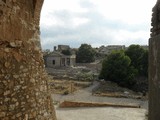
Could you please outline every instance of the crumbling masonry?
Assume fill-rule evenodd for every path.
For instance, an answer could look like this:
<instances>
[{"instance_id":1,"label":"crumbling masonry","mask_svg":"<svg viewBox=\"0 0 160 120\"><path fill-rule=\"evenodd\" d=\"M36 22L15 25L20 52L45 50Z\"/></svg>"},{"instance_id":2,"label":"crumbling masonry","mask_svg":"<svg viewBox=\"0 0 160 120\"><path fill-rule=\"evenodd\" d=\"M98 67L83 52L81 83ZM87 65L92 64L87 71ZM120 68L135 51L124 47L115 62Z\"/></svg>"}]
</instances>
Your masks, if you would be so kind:
<instances>
[{"instance_id":1,"label":"crumbling masonry","mask_svg":"<svg viewBox=\"0 0 160 120\"><path fill-rule=\"evenodd\" d=\"M52 102L51 97L48 90L46 76L44 69L41 51L40 49L39 32L39 23L40 13L43 2L43 0L0 0L0 120L56 120L55 116L54 107L52 106ZM152 25L153 27L151 30L151 37L149 41L149 104L149 120L160 120L160 113L159 115L160 107L160 0L157 0L157 3L153 9Z\"/></svg>"},{"instance_id":2,"label":"crumbling masonry","mask_svg":"<svg viewBox=\"0 0 160 120\"><path fill-rule=\"evenodd\" d=\"M44 68L40 46L39 29L39 23L41 8L44 0L0 0L0 120L56 120L55 116L54 107L52 106L52 102L51 97L48 90L46 76Z\"/></svg>"},{"instance_id":3,"label":"crumbling masonry","mask_svg":"<svg viewBox=\"0 0 160 120\"><path fill-rule=\"evenodd\" d=\"M160 120L160 0L157 0L157 2L153 9L152 20L151 39L150 37L149 44L149 120Z\"/></svg>"}]
</instances>

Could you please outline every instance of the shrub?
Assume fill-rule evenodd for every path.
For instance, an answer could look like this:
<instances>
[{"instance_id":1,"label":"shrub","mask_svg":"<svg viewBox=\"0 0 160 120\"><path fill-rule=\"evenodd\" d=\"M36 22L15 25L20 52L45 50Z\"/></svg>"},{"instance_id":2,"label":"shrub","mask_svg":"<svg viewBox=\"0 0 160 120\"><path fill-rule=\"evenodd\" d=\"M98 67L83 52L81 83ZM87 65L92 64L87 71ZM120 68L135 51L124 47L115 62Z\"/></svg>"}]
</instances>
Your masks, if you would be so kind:
<instances>
[{"instance_id":1,"label":"shrub","mask_svg":"<svg viewBox=\"0 0 160 120\"><path fill-rule=\"evenodd\" d=\"M101 72L99 76L102 80L103 79L115 82L120 85L122 86L129 87L130 87L135 84L134 78L137 73L137 71L133 66L129 66L131 65L131 61L129 57L124 54L124 51L114 51L116 52L112 52L107 58L106 57L102 64L102 67Z\"/></svg>"}]
</instances>

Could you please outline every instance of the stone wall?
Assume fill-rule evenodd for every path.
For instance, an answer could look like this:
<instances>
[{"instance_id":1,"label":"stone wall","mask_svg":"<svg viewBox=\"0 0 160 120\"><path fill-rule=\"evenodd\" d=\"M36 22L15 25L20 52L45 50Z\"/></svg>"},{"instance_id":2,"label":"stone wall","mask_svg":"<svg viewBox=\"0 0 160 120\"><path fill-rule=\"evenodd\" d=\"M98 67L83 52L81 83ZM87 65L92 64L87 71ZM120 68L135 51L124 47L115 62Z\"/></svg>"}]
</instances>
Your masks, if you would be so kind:
<instances>
[{"instance_id":1,"label":"stone wall","mask_svg":"<svg viewBox=\"0 0 160 120\"><path fill-rule=\"evenodd\" d=\"M0 69L0 120L56 120L55 116L54 107L52 106L52 102L48 87L47 86L47 77L45 73L40 45L39 30L39 25L40 13L43 2L43 0L0 0Z\"/></svg>"},{"instance_id":2,"label":"stone wall","mask_svg":"<svg viewBox=\"0 0 160 120\"><path fill-rule=\"evenodd\" d=\"M157 3L153 9L152 20L151 39L150 37L149 44L149 120L160 120L160 113L159 115L160 107L160 0L157 0Z\"/></svg>"}]
</instances>

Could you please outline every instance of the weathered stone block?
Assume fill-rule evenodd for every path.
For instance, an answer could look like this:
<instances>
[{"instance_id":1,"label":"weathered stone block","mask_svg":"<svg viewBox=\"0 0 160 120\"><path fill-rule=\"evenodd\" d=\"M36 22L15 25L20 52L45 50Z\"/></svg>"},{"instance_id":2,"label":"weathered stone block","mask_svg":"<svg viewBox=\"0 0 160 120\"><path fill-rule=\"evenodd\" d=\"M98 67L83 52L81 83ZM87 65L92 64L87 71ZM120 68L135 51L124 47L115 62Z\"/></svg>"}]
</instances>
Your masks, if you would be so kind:
<instances>
[{"instance_id":1,"label":"weathered stone block","mask_svg":"<svg viewBox=\"0 0 160 120\"><path fill-rule=\"evenodd\" d=\"M5 120L9 119L10 120L14 119L21 120L27 120L31 119L38 120L47 120L49 119L56 120L54 109L51 98L48 100L48 95L49 91L46 83L47 79L44 72L44 67L42 55L41 51L39 33L40 33L39 28L39 23L41 8L44 0L0 0L0 69L1 67L0 74L0 108L4 108L0 110L0 120ZM42 101L38 102L39 98Z\"/></svg>"},{"instance_id":2,"label":"weathered stone block","mask_svg":"<svg viewBox=\"0 0 160 120\"><path fill-rule=\"evenodd\" d=\"M159 115L160 107L160 35L159 35L152 37L149 41L149 120L160 120L160 113Z\"/></svg>"}]
</instances>

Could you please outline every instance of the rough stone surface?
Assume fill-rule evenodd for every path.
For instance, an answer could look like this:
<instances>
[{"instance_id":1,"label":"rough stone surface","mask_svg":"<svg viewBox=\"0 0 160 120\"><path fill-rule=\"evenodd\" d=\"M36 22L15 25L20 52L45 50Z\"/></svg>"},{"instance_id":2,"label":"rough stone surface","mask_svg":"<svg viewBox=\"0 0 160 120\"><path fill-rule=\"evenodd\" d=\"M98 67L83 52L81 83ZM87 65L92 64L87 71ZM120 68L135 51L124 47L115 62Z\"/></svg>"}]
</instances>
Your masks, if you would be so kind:
<instances>
[{"instance_id":1,"label":"rough stone surface","mask_svg":"<svg viewBox=\"0 0 160 120\"><path fill-rule=\"evenodd\" d=\"M0 69L0 120L16 120L14 119L21 120L56 120L55 116L54 107L52 106L52 102L48 87L47 86L47 79L43 63L41 50L40 46L39 29L39 21L41 9L44 0L0 0Z\"/></svg>"},{"instance_id":2,"label":"rough stone surface","mask_svg":"<svg viewBox=\"0 0 160 120\"><path fill-rule=\"evenodd\" d=\"M157 0L157 2L155 6L153 7L152 12L153 10L152 16L151 23L152 21L151 26L152 26L151 30L152 34L151 32L151 37L155 36L159 34L160 34L160 0Z\"/></svg>"},{"instance_id":3,"label":"rough stone surface","mask_svg":"<svg viewBox=\"0 0 160 120\"><path fill-rule=\"evenodd\" d=\"M158 35L156 36L152 38L151 38L149 43L150 45L149 50L150 48L149 59L149 120L160 120L160 116L159 112L160 110L160 35Z\"/></svg>"},{"instance_id":4,"label":"rough stone surface","mask_svg":"<svg viewBox=\"0 0 160 120\"><path fill-rule=\"evenodd\" d=\"M160 113L159 115L160 107L160 0L157 0L157 2L153 9L152 20L151 39L150 37L149 44L149 120L160 120Z\"/></svg>"}]
</instances>

